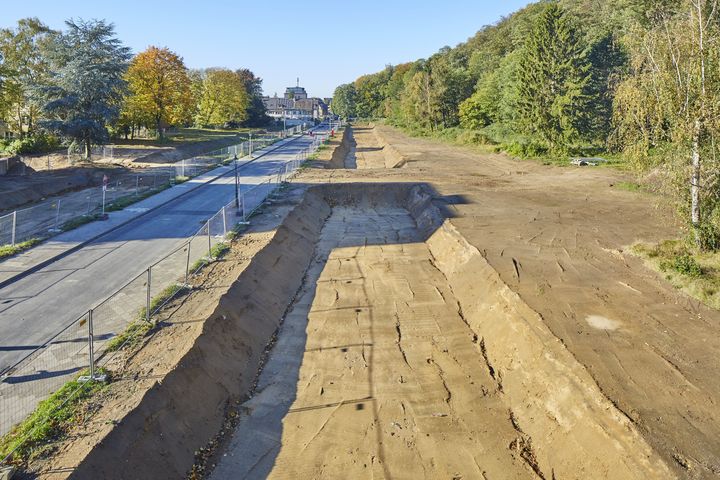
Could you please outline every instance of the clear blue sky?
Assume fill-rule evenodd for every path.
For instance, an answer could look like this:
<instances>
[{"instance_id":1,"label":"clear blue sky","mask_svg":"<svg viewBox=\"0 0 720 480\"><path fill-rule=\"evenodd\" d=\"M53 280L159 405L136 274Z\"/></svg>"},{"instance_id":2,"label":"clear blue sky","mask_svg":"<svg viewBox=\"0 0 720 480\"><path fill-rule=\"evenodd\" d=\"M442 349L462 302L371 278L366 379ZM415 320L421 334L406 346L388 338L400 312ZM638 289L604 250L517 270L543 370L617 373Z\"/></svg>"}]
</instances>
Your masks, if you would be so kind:
<instances>
[{"instance_id":1,"label":"clear blue sky","mask_svg":"<svg viewBox=\"0 0 720 480\"><path fill-rule=\"evenodd\" d=\"M465 40L483 27L531 2L524 0L438 0L294 1L236 1L100 0L3 0L0 27L13 26L19 18L35 16L53 28L60 29L67 17L103 18L114 22L119 37L137 53L150 45L166 46L183 57L189 68L216 67L249 68L263 79L266 94L283 93L285 86L294 85L296 76L311 96L330 96L338 84L351 81L360 75L380 70L388 63L395 64L427 57L446 45L453 46Z\"/></svg>"}]
</instances>

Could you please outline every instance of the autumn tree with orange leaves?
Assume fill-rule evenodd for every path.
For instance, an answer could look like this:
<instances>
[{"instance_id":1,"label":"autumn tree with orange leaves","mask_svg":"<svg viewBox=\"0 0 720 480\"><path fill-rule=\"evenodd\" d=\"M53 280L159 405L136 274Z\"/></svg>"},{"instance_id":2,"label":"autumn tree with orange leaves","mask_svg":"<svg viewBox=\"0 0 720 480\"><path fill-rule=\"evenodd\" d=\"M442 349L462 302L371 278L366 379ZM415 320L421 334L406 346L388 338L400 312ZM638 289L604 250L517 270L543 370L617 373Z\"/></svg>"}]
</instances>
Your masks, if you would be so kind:
<instances>
[{"instance_id":1,"label":"autumn tree with orange leaves","mask_svg":"<svg viewBox=\"0 0 720 480\"><path fill-rule=\"evenodd\" d=\"M122 121L129 125L155 128L159 139L163 140L163 125L168 124L173 125L185 123L192 119L196 103L191 88L191 81L182 58L168 49L152 46L134 57L125 76L128 86L128 93L123 106Z\"/></svg>"}]
</instances>

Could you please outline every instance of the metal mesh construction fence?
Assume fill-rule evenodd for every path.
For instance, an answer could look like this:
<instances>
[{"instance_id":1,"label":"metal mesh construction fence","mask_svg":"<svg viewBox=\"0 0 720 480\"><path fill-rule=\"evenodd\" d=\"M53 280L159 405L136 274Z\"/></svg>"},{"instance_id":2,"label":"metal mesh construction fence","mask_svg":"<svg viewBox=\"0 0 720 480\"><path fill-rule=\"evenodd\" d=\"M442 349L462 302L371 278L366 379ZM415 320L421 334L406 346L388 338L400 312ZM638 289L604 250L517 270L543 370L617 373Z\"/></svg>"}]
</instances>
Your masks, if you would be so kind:
<instances>
[{"instance_id":1,"label":"metal mesh construction fence","mask_svg":"<svg viewBox=\"0 0 720 480\"><path fill-rule=\"evenodd\" d=\"M187 291L193 277L203 264L212 261L213 247L222 242L238 223L245 222L282 183L290 180L308 156L322 144L323 138L317 136L312 145L269 175L266 180L240 193L237 199L233 198L202 225L192 237L182 241L162 258L140 270L138 274L87 312L72 321L63 329L14 365L0 373L0 435L5 435L35 409L38 403L81 373L86 374L76 388L78 393L86 384L103 380L97 367L105 365L124 342L123 334L131 324L151 323L154 315L168 302L178 295ZM0 461L0 466L11 458L12 452Z\"/></svg>"},{"instance_id":2,"label":"metal mesh construction fence","mask_svg":"<svg viewBox=\"0 0 720 480\"><path fill-rule=\"evenodd\" d=\"M264 135L253 140L244 142L190 158L181 160L165 167L155 167L146 172L124 174L116 179L110 179L104 193L102 186L95 187L72 193L25 208L12 211L0 215L0 245L14 245L32 239L40 239L47 238L85 223L104 211L120 209L129 204L167 187L200 175L250 153L251 146L253 152L267 147L277 141L281 137L274 135ZM0 213L3 206L0 202Z\"/></svg>"}]
</instances>

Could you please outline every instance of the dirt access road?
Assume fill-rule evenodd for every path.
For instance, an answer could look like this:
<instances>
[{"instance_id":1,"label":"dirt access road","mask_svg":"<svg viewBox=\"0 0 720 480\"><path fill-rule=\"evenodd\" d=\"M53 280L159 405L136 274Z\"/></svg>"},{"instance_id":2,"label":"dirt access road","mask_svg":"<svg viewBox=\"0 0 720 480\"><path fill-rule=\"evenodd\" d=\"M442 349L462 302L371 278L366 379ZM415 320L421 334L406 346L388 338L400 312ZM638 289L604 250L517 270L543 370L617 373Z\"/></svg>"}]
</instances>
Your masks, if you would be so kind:
<instances>
[{"instance_id":1,"label":"dirt access road","mask_svg":"<svg viewBox=\"0 0 720 480\"><path fill-rule=\"evenodd\" d=\"M682 294L624 250L635 241L653 241L678 235L678 228L653 197L614 188L625 176L607 169L551 167L409 137L387 127L357 128L328 162L329 169L307 169L294 180L293 201L265 212L280 226L262 230L266 244L256 246L246 270L227 270L213 302L198 291L173 312L173 322L197 329L198 340L173 343L170 329L146 345L125 377L136 393L130 412L108 405L94 421L103 436L78 441L54 462L55 479L73 471L76 478L132 478L176 478L189 470L195 452L218 432L232 430L224 421L229 409L238 420L230 439L221 443L207 465L211 478L454 478L711 479L720 476L720 360L720 315ZM149 365L173 353L166 369L153 370ZM127 388L121 381L113 394L122 395ZM132 380L134 367L147 382Z\"/></svg>"}]
</instances>

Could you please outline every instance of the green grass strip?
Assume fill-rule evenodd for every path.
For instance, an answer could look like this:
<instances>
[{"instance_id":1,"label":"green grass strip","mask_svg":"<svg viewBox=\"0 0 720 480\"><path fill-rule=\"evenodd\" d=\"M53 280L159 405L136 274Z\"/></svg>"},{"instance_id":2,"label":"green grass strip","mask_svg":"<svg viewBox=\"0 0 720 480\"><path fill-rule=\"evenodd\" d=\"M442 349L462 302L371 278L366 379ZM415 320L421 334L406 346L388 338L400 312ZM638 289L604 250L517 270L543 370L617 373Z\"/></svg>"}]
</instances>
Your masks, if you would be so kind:
<instances>
[{"instance_id":1,"label":"green grass strip","mask_svg":"<svg viewBox=\"0 0 720 480\"><path fill-rule=\"evenodd\" d=\"M37 238L33 238L23 242L12 245L8 245L0 246L0 259L7 258L22 252L31 248L40 243L41 239Z\"/></svg>"},{"instance_id":2,"label":"green grass strip","mask_svg":"<svg viewBox=\"0 0 720 480\"><path fill-rule=\"evenodd\" d=\"M79 384L77 377L64 385L47 399L40 402L36 408L28 417L0 439L0 460L12 453L11 463L16 465L26 463L51 448L51 444L60 439L75 425L80 423L83 401L104 388L108 384L94 381ZM87 370L77 375L88 375Z\"/></svg>"}]
</instances>

